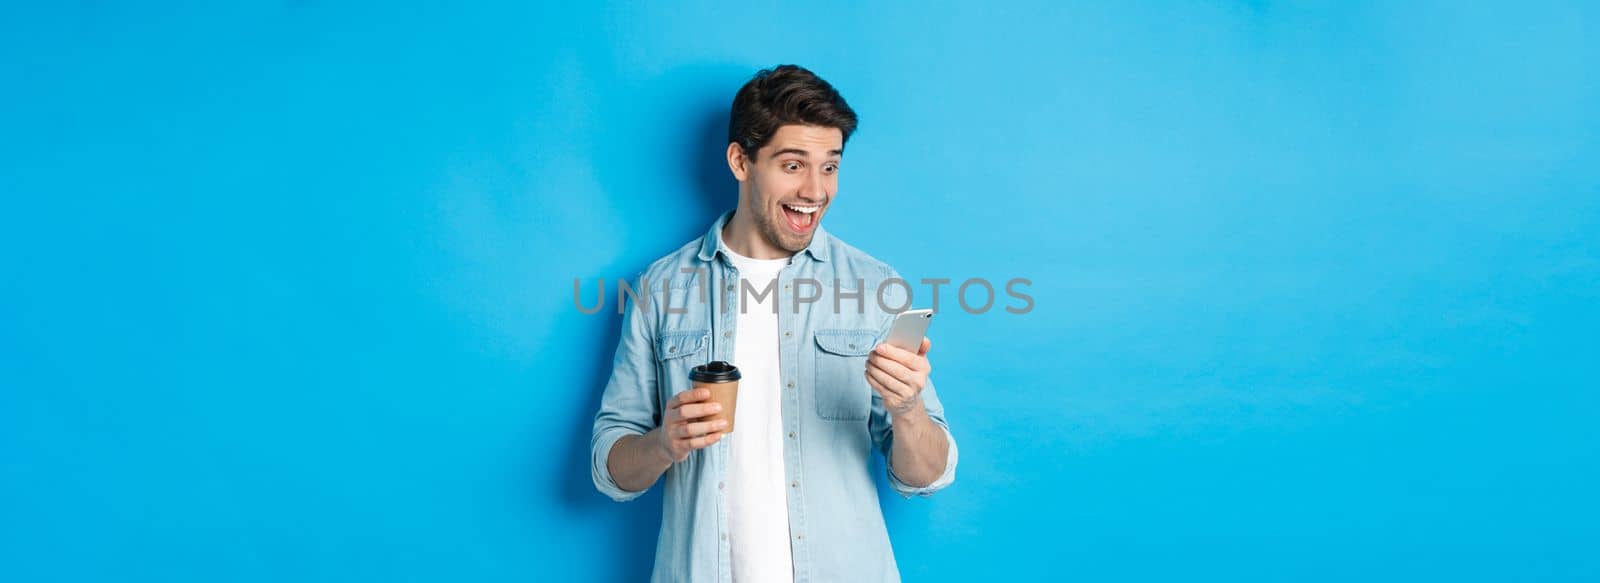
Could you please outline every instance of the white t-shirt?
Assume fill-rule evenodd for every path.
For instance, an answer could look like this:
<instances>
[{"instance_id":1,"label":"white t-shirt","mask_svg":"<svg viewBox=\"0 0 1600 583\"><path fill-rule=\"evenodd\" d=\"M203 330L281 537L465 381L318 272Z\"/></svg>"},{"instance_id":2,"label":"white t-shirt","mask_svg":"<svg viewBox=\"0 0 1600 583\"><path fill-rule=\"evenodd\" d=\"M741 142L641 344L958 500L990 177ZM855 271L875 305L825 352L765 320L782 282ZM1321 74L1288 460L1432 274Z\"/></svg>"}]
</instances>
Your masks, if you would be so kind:
<instances>
[{"instance_id":1,"label":"white t-shirt","mask_svg":"<svg viewBox=\"0 0 1600 583\"><path fill-rule=\"evenodd\" d=\"M793 582L793 571L787 508L786 472L784 460L778 326L776 284L770 284L791 259L761 260L740 256L723 246L723 251L756 293L771 286L774 291L757 303L755 294L743 294L743 281L737 290L736 301L743 295L743 303L736 303L736 333L733 363L741 372L734 422L734 432L727 437L730 449L730 465L726 479L732 574L734 583Z\"/></svg>"}]
</instances>

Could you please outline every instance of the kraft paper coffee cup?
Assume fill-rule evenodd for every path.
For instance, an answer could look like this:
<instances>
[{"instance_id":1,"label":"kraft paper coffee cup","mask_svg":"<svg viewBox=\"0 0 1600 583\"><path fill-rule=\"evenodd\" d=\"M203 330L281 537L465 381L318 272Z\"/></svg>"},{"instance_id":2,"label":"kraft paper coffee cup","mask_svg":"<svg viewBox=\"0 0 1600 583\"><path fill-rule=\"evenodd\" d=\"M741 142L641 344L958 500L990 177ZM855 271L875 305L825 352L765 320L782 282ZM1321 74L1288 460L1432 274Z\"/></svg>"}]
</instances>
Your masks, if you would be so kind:
<instances>
[{"instance_id":1,"label":"kraft paper coffee cup","mask_svg":"<svg viewBox=\"0 0 1600 583\"><path fill-rule=\"evenodd\" d=\"M734 365L723 361L713 361L706 364L694 367L690 373L693 389L708 388L711 394L711 400L721 404L721 412L707 417L711 419L722 419L728 423L721 433L729 433L733 431L740 372Z\"/></svg>"}]
</instances>

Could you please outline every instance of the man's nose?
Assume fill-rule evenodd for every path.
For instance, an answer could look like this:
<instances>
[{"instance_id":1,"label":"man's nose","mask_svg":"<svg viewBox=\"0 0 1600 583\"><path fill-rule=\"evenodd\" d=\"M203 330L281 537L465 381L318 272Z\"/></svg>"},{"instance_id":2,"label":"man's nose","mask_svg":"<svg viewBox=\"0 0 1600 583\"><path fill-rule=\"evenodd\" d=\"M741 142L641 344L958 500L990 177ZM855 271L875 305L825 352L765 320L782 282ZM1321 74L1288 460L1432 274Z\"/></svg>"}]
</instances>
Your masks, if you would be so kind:
<instances>
[{"instance_id":1,"label":"man's nose","mask_svg":"<svg viewBox=\"0 0 1600 583\"><path fill-rule=\"evenodd\" d=\"M827 183L818 171L807 172L807 178L799 194L801 198L810 202L823 202L828 198Z\"/></svg>"}]
</instances>

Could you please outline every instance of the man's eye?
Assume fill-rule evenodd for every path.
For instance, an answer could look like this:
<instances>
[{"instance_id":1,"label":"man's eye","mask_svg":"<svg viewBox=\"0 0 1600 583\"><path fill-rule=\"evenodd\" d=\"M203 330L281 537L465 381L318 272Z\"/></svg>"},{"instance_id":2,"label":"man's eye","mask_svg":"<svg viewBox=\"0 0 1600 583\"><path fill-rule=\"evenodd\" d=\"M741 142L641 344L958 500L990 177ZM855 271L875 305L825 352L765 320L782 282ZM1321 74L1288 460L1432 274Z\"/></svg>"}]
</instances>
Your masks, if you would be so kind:
<instances>
[{"instance_id":1,"label":"man's eye","mask_svg":"<svg viewBox=\"0 0 1600 583\"><path fill-rule=\"evenodd\" d=\"M794 171L799 169L799 164L793 162L785 164L784 168L789 171Z\"/></svg>"},{"instance_id":2,"label":"man's eye","mask_svg":"<svg viewBox=\"0 0 1600 583\"><path fill-rule=\"evenodd\" d=\"M828 173L832 173L838 171L838 165L829 164L824 166L824 171Z\"/></svg>"}]
</instances>

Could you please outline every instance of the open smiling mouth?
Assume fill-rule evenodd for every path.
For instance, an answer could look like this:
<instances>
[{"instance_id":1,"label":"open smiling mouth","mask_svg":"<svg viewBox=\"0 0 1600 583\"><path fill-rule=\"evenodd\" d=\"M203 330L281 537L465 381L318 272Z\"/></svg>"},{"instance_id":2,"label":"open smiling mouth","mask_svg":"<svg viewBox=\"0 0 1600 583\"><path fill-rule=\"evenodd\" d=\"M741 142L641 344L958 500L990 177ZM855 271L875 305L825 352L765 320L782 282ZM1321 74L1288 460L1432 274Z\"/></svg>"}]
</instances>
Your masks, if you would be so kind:
<instances>
[{"instance_id":1,"label":"open smiling mouth","mask_svg":"<svg viewBox=\"0 0 1600 583\"><path fill-rule=\"evenodd\" d=\"M790 227L795 231L801 234L809 233L814 227L821 209L822 205L808 206L782 204L783 213Z\"/></svg>"}]
</instances>

